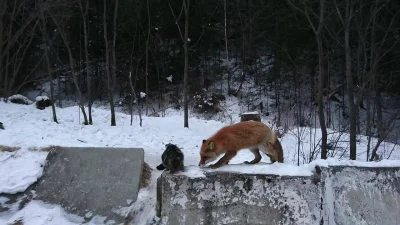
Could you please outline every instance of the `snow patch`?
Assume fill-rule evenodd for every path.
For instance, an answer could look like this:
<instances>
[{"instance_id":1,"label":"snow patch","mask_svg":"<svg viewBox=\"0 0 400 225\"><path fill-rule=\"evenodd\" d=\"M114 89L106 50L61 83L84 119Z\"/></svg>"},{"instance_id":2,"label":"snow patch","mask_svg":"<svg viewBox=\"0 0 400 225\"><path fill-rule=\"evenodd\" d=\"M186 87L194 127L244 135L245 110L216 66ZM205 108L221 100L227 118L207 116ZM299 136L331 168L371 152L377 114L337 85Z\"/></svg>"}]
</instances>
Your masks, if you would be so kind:
<instances>
[{"instance_id":1,"label":"snow patch","mask_svg":"<svg viewBox=\"0 0 400 225\"><path fill-rule=\"evenodd\" d=\"M166 81L172 82L173 76L171 75L166 78L168 80Z\"/></svg>"},{"instance_id":2,"label":"snow patch","mask_svg":"<svg viewBox=\"0 0 400 225\"><path fill-rule=\"evenodd\" d=\"M43 168L48 152L35 152L21 149L14 152L0 152L0 169L1 173L0 180L0 193L13 194L24 191L32 184L37 181L43 172Z\"/></svg>"},{"instance_id":3,"label":"snow patch","mask_svg":"<svg viewBox=\"0 0 400 225\"><path fill-rule=\"evenodd\" d=\"M34 99L37 101L43 101L41 100L45 101L43 100L48 100L50 99L46 96L38 96Z\"/></svg>"},{"instance_id":4,"label":"snow patch","mask_svg":"<svg viewBox=\"0 0 400 225\"><path fill-rule=\"evenodd\" d=\"M206 177L203 171L200 167L196 166L187 166L184 171L182 171L175 174L178 175L182 175L193 178L200 177Z\"/></svg>"},{"instance_id":5,"label":"snow patch","mask_svg":"<svg viewBox=\"0 0 400 225\"><path fill-rule=\"evenodd\" d=\"M12 215L5 217L0 217L0 224L12 224L17 221L21 221L25 224L34 225L44 225L42 224L51 225L75 225L82 224L83 220L81 217L76 216L66 213L61 207L57 205L51 205L42 203L44 202L34 200L28 203L23 209Z\"/></svg>"},{"instance_id":6,"label":"snow patch","mask_svg":"<svg viewBox=\"0 0 400 225\"><path fill-rule=\"evenodd\" d=\"M207 169L210 171L220 171L236 173L249 174L266 174L270 175L289 176L311 176L313 171L309 169L311 168L306 167L283 163L274 163L272 164L261 163L252 165L246 164L228 165L215 169Z\"/></svg>"},{"instance_id":7,"label":"snow patch","mask_svg":"<svg viewBox=\"0 0 400 225\"><path fill-rule=\"evenodd\" d=\"M26 104L33 104L33 102L31 100L24 96L19 94L15 94L17 95L13 95L8 98L9 101L19 99L24 100L22 101L26 102Z\"/></svg>"}]
</instances>

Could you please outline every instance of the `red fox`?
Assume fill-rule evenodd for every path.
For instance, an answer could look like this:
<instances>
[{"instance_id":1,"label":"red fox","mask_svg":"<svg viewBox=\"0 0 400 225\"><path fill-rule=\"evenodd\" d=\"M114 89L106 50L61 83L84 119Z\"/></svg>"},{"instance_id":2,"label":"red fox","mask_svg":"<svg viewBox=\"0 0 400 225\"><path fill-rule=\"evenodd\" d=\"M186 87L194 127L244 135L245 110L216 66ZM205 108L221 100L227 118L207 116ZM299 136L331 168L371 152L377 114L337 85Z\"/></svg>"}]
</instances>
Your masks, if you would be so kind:
<instances>
[{"instance_id":1,"label":"red fox","mask_svg":"<svg viewBox=\"0 0 400 225\"><path fill-rule=\"evenodd\" d=\"M239 151L243 149L249 149L254 154L255 158L251 162L245 161L244 164L254 164L259 162L262 158L259 151L260 150L266 154L270 159L272 163L277 161L283 163L284 159L282 146L275 133L267 126L264 123L255 121L244 121L246 122L241 122L221 128L218 132L208 139L203 141L200 152L200 159L199 166L203 166L209 162L213 161L221 154L225 153L225 155L216 163L210 166L210 168L217 168L229 163L229 162L237 153Z\"/></svg>"}]
</instances>

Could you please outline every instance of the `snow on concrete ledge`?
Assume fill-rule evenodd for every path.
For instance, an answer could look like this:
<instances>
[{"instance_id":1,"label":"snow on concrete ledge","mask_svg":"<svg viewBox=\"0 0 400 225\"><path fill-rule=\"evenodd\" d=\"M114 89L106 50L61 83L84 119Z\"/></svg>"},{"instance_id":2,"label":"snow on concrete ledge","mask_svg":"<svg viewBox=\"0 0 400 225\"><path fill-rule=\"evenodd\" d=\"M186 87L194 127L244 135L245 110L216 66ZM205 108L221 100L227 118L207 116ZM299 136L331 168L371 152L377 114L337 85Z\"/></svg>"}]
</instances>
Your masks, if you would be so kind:
<instances>
[{"instance_id":1,"label":"snow on concrete ledge","mask_svg":"<svg viewBox=\"0 0 400 225\"><path fill-rule=\"evenodd\" d=\"M384 160L377 162L365 162L350 160L341 160L334 158L329 158L325 160L318 159L308 164L304 164L297 166L292 164L284 163L272 163L274 164L260 162L260 163L252 165L242 164L228 164L216 169L211 169L207 167L202 168L197 166L186 166L185 171L176 173L175 175L180 175L187 176L192 178L201 177L205 177L207 173L224 172L228 173L251 174L277 175L282 176L312 176L315 172L315 167L334 167L338 166L359 167L400 167L400 160Z\"/></svg>"},{"instance_id":2,"label":"snow on concrete ledge","mask_svg":"<svg viewBox=\"0 0 400 225\"><path fill-rule=\"evenodd\" d=\"M327 224L396 224L400 217L400 161L386 161L370 163L330 160L320 160L298 167L291 165L277 163L269 165L227 165L215 170L204 168L187 167L185 172L172 175L168 172L164 172L158 180L157 213L166 224L318 224L322 221Z\"/></svg>"}]
</instances>

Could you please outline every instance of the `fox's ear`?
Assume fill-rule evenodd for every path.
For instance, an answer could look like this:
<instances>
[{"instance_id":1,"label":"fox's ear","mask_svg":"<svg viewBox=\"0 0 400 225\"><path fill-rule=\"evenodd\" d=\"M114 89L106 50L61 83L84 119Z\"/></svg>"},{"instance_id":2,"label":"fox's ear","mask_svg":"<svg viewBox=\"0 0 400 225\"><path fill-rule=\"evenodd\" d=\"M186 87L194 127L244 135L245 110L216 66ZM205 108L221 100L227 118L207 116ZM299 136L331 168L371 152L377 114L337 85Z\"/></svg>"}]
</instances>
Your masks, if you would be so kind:
<instances>
[{"instance_id":1,"label":"fox's ear","mask_svg":"<svg viewBox=\"0 0 400 225\"><path fill-rule=\"evenodd\" d=\"M209 144L209 148L210 150L214 150L215 145L214 142L210 142Z\"/></svg>"},{"instance_id":2,"label":"fox's ear","mask_svg":"<svg viewBox=\"0 0 400 225\"><path fill-rule=\"evenodd\" d=\"M203 145L206 141L207 140L203 139L202 143Z\"/></svg>"}]
</instances>

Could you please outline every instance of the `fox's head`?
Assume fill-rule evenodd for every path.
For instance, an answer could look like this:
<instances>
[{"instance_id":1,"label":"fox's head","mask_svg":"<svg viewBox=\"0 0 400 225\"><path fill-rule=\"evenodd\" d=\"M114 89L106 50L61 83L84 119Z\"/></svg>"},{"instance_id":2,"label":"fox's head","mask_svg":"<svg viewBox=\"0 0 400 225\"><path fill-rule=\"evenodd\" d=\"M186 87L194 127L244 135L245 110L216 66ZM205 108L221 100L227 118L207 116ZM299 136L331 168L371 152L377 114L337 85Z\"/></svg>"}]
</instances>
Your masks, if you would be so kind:
<instances>
[{"instance_id":1,"label":"fox's head","mask_svg":"<svg viewBox=\"0 0 400 225\"><path fill-rule=\"evenodd\" d=\"M208 163L216 159L218 156L215 151L215 149L216 147L214 142L209 140L203 140L200 152L200 159L199 166L203 166Z\"/></svg>"}]
</instances>

